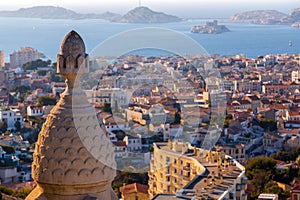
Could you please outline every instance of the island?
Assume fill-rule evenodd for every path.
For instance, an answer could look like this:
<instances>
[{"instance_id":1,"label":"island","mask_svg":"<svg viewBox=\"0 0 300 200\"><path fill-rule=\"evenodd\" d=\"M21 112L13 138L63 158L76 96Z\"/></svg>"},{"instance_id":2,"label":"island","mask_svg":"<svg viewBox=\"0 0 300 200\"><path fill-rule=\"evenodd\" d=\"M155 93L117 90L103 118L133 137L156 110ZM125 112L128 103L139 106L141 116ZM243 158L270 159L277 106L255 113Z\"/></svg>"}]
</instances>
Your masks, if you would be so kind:
<instances>
[{"instance_id":1,"label":"island","mask_svg":"<svg viewBox=\"0 0 300 200\"><path fill-rule=\"evenodd\" d=\"M0 17L8 17L29 18L52 19L70 19L74 20L89 19L101 19L106 20L111 22L126 23L161 23L178 22L183 20L176 16L166 14L162 12L157 12L152 10L147 7L141 6L135 8L131 10L124 15L116 14L117 13L107 12L98 14L92 13L81 14L72 10L61 7L49 6L37 6L33 7L27 8L22 8L18 10L12 11L0 11Z\"/></svg>"},{"instance_id":2,"label":"island","mask_svg":"<svg viewBox=\"0 0 300 200\"><path fill-rule=\"evenodd\" d=\"M183 21L179 17L171 15L166 14L162 12L157 12L152 10L147 7L141 6L140 6L133 9L128 12L123 16L114 20L113 21L113 22L126 23L148 23L146 24L153 23L165 23L176 22Z\"/></svg>"},{"instance_id":3,"label":"island","mask_svg":"<svg viewBox=\"0 0 300 200\"><path fill-rule=\"evenodd\" d=\"M200 25L194 26L191 28L191 32L193 33L208 34L218 34L231 31L224 25L218 25L218 21L216 20L215 20L211 22L206 22L206 24L204 25Z\"/></svg>"},{"instance_id":4,"label":"island","mask_svg":"<svg viewBox=\"0 0 300 200\"><path fill-rule=\"evenodd\" d=\"M232 22L243 23L257 24L268 25L282 25L280 24L290 25L293 27L300 27L300 8L296 8L291 10L290 14L286 14L279 12L275 10L256 10L239 13L238 13L231 17Z\"/></svg>"},{"instance_id":5,"label":"island","mask_svg":"<svg viewBox=\"0 0 300 200\"><path fill-rule=\"evenodd\" d=\"M231 20L234 22L242 23L257 24L283 24L288 23L288 15L285 14L281 12L274 10L252 10L254 11L250 11L238 13L231 17Z\"/></svg>"}]
</instances>

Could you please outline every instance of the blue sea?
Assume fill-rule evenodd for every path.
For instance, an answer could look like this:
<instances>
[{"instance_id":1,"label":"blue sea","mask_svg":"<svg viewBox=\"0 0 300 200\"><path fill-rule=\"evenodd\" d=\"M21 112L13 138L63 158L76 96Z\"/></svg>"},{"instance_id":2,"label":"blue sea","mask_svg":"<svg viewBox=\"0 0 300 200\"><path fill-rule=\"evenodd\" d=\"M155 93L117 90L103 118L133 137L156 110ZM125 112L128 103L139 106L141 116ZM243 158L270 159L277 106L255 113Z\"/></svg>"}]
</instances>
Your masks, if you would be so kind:
<instances>
[{"instance_id":1,"label":"blue sea","mask_svg":"<svg viewBox=\"0 0 300 200\"><path fill-rule=\"evenodd\" d=\"M206 20L193 20L175 23L157 24L132 24L112 23L102 20L64 20L42 19L4 18L0 18L0 49L5 50L5 58L8 63L10 54L22 47L30 46L45 54L50 59L55 61L62 40L66 33L72 30L76 30L83 38L87 47L87 53L91 51L99 44L117 34L130 30L139 28L152 27L167 28L182 33L191 38L201 45L209 54L233 55L240 54L244 54L248 57L256 57L261 55L274 54L281 54L285 53L289 54L300 53L300 29L285 25L259 25L228 23L219 23L226 25L231 31L227 33L212 35L190 33L190 28L194 25L200 25L204 24ZM292 41L292 46L289 45L289 41ZM174 42L181 42L179 41L171 41Z\"/></svg>"}]
</instances>

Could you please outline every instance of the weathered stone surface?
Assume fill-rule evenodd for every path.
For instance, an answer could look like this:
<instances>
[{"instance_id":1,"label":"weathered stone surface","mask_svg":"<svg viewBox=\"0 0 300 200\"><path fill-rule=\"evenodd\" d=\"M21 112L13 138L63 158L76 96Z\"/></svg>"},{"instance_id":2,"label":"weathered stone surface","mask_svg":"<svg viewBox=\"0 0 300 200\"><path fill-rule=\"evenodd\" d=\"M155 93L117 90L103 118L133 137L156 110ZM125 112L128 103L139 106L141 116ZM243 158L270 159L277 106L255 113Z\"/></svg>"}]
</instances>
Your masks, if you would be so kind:
<instances>
[{"instance_id":1,"label":"weathered stone surface","mask_svg":"<svg viewBox=\"0 0 300 200\"><path fill-rule=\"evenodd\" d=\"M57 71L67 79L67 89L61 96L60 100L51 112L43 126L36 145L32 167L32 177L38 184L37 188L25 199L64 199L69 200L98 199L113 199L115 196L111 189L111 183L115 176L115 164L112 145L98 124L95 112L87 100L85 94L80 90L79 78L84 74L88 72L88 57L85 51L85 46L81 37L75 31L71 31L65 38L62 43L60 53L57 58L58 67Z\"/></svg>"}]
</instances>

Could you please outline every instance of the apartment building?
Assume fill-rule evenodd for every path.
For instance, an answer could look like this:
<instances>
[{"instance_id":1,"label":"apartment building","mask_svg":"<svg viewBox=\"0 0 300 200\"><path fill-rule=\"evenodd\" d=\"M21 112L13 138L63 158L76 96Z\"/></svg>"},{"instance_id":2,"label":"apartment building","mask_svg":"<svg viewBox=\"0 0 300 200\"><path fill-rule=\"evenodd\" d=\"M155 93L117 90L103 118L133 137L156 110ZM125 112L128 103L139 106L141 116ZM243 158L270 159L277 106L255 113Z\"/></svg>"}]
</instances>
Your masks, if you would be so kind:
<instances>
[{"instance_id":1,"label":"apartment building","mask_svg":"<svg viewBox=\"0 0 300 200\"><path fill-rule=\"evenodd\" d=\"M17 121L19 121L22 128L22 124L23 118L19 110L18 109L0 108L0 122L2 122L6 121L7 123L7 129L10 130L15 129L15 125Z\"/></svg>"},{"instance_id":2,"label":"apartment building","mask_svg":"<svg viewBox=\"0 0 300 200\"><path fill-rule=\"evenodd\" d=\"M4 51L2 50L0 50L0 67L4 67L5 66L5 62Z\"/></svg>"},{"instance_id":3,"label":"apartment building","mask_svg":"<svg viewBox=\"0 0 300 200\"><path fill-rule=\"evenodd\" d=\"M248 198L245 192L247 185L247 180L245 177L245 168L229 156L225 155L223 152L213 151L192 147L188 142L181 142L176 138L172 143L170 139L168 143L154 143L154 153L150 163L149 182L148 181L150 198L157 200L164 199L167 197L174 199L234 199L239 200Z\"/></svg>"},{"instance_id":4,"label":"apartment building","mask_svg":"<svg viewBox=\"0 0 300 200\"><path fill-rule=\"evenodd\" d=\"M15 66L22 67L23 65L24 64L28 62L37 60L41 58L40 53L36 50L30 47L23 47L25 48L21 48L19 51L15 51L11 54L10 55L10 66Z\"/></svg>"}]
</instances>

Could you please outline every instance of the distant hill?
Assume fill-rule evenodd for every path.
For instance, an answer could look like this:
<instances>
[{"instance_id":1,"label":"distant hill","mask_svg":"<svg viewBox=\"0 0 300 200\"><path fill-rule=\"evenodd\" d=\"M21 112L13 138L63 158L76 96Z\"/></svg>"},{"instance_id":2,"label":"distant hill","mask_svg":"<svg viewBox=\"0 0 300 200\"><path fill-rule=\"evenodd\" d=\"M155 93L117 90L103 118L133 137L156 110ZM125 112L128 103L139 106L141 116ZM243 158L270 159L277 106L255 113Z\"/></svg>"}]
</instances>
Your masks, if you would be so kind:
<instances>
[{"instance_id":1,"label":"distant hill","mask_svg":"<svg viewBox=\"0 0 300 200\"><path fill-rule=\"evenodd\" d=\"M238 13L231 17L231 20L235 22L245 23L260 24L279 24L288 23L288 21L284 20L284 19L288 17L288 15L275 10L253 10L255 11L250 11L246 12Z\"/></svg>"},{"instance_id":2,"label":"distant hill","mask_svg":"<svg viewBox=\"0 0 300 200\"><path fill-rule=\"evenodd\" d=\"M250 11L236 14L230 18L234 22L244 23L261 24L290 24L294 27L300 27L300 8L295 8L294 10L293 8L289 15L280 12L275 10L260 10Z\"/></svg>"},{"instance_id":3,"label":"distant hill","mask_svg":"<svg viewBox=\"0 0 300 200\"><path fill-rule=\"evenodd\" d=\"M30 18L53 19L102 19L107 20L112 22L131 23L161 23L174 22L181 21L181 19L175 16L165 14L161 12L156 12L146 7L138 7L130 11L126 14L124 16L110 12L106 12L101 14L93 14L95 13L84 14L78 13L72 10L60 7L48 6L36 6L34 7L26 8L22 8L18 10L14 11L0 11L0 17L11 17Z\"/></svg>"},{"instance_id":4,"label":"distant hill","mask_svg":"<svg viewBox=\"0 0 300 200\"><path fill-rule=\"evenodd\" d=\"M77 19L82 17L82 15L71 10L60 7L48 6L35 6L37 7L26 8L22 8L18 10L14 11L0 11L0 16L3 17L17 17L32 18L59 19L65 19L63 18L70 19Z\"/></svg>"},{"instance_id":5,"label":"distant hill","mask_svg":"<svg viewBox=\"0 0 300 200\"><path fill-rule=\"evenodd\" d=\"M120 19L114 20L115 22L128 23L163 23L176 22L181 21L181 19L175 16L166 14L162 12L157 12L152 10L147 7L137 7L131 10L122 17Z\"/></svg>"},{"instance_id":6,"label":"distant hill","mask_svg":"<svg viewBox=\"0 0 300 200\"><path fill-rule=\"evenodd\" d=\"M122 17L120 15L109 12L104 13L100 14L81 14L71 10L64 8L60 7L48 6L36 6L34 7L26 8L22 8L18 10L14 11L0 11L0 17L11 17L32 18L53 19L100 19L111 20Z\"/></svg>"},{"instance_id":7,"label":"distant hill","mask_svg":"<svg viewBox=\"0 0 300 200\"><path fill-rule=\"evenodd\" d=\"M289 20L291 22L293 27L300 27L300 8L296 8L292 10L288 18L286 19Z\"/></svg>"}]
</instances>

